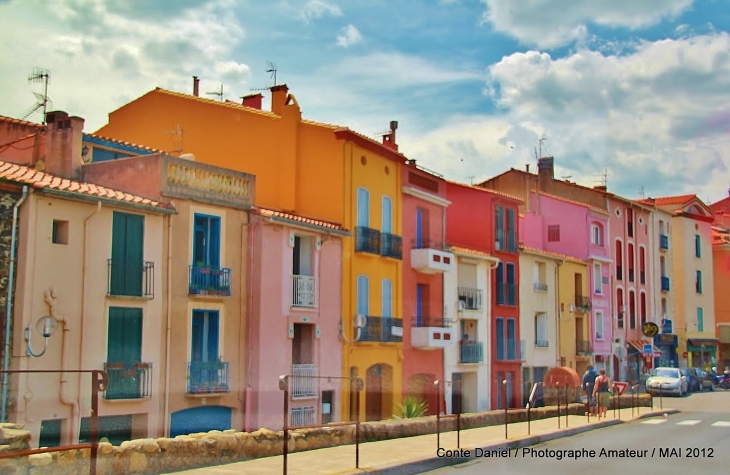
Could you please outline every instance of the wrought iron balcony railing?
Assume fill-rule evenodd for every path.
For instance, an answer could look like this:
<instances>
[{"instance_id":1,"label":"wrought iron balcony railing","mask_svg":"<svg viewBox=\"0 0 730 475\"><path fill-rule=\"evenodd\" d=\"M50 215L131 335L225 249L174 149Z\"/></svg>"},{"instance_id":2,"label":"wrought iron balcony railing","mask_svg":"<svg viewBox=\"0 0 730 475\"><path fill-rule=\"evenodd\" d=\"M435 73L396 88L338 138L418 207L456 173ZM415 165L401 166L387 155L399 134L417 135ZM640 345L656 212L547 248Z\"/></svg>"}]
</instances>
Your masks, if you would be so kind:
<instances>
[{"instance_id":1,"label":"wrought iron balcony railing","mask_svg":"<svg viewBox=\"0 0 730 475\"><path fill-rule=\"evenodd\" d=\"M115 259L108 259L108 296L128 296L154 298L154 263L148 261L133 263L125 260Z\"/></svg>"},{"instance_id":2,"label":"wrought iron balcony railing","mask_svg":"<svg viewBox=\"0 0 730 475\"><path fill-rule=\"evenodd\" d=\"M467 342L462 342L460 346L460 363L480 363L484 361L483 350L483 342L478 342L469 341Z\"/></svg>"},{"instance_id":3,"label":"wrought iron balcony railing","mask_svg":"<svg viewBox=\"0 0 730 475\"><path fill-rule=\"evenodd\" d=\"M458 294L459 300L462 304L463 309L468 310L482 310L482 291L478 289L467 288L463 287L458 287Z\"/></svg>"},{"instance_id":4,"label":"wrought iron balcony railing","mask_svg":"<svg viewBox=\"0 0 730 475\"><path fill-rule=\"evenodd\" d=\"M189 362L188 369L188 378L187 393L192 394L221 393L226 393L230 392L229 370L229 363L221 361L204 362L198 361Z\"/></svg>"},{"instance_id":5,"label":"wrought iron balcony railing","mask_svg":"<svg viewBox=\"0 0 730 475\"><path fill-rule=\"evenodd\" d=\"M592 350L591 342L588 340L576 340L576 354L579 356L584 356L591 355L593 351Z\"/></svg>"},{"instance_id":6,"label":"wrought iron balcony railing","mask_svg":"<svg viewBox=\"0 0 730 475\"><path fill-rule=\"evenodd\" d=\"M396 259L402 259L402 238L403 237L387 233L381 233L381 255L384 257L388 257Z\"/></svg>"},{"instance_id":7,"label":"wrought iron balcony railing","mask_svg":"<svg viewBox=\"0 0 730 475\"><path fill-rule=\"evenodd\" d=\"M548 340L540 340L536 339L535 342L535 347L540 348L548 348L549 344Z\"/></svg>"},{"instance_id":8,"label":"wrought iron balcony railing","mask_svg":"<svg viewBox=\"0 0 730 475\"><path fill-rule=\"evenodd\" d=\"M292 364L292 397L312 397L317 396L318 392L317 378L318 374L318 365L314 364Z\"/></svg>"},{"instance_id":9,"label":"wrought iron balcony railing","mask_svg":"<svg viewBox=\"0 0 730 475\"><path fill-rule=\"evenodd\" d=\"M591 310L591 305L589 297L584 296L580 295L575 295L574 303L577 311L582 312L587 312Z\"/></svg>"},{"instance_id":10,"label":"wrought iron balcony railing","mask_svg":"<svg viewBox=\"0 0 730 475\"><path fill-rule=\"evenodd\" d=\"M377 230L366 227L361 227L359 226L355 228L356 234L356 252L364 252L381 255L381 233Z\"/></svg>"},{"instance_id":11,"label":"wrought iron balcony railing","mask_svg":"<svg viewBox=\"0 0 730 475\"><path fill-rule=\"evenodd\" d=\"M151 397L152 375L152 363L144 362L129 363L121 362L106 362L103 369L107 372L109 383L104 394L104 398L108 400L113 399L137 399Z\"/></svg>"},{"instance_id":12,"label":"wrought iron balcony railing","mask_svg":"<svg viewBox=\"0 0 730 475\"><path fill-rule=\"evenodd\" d=\"M535 291L543 292L547 292L548 290L548 285L545 283L538 282L534 282L533 287Z\"/></svg>"},{"instance_id":13,"label":"wrought iron balcony railing","mask_svg":"<svg viewBox=\"0 0 730 475\"><path fill-rule=\"evenodd\" d=\"M403 332L401 319L396 319L389 317L367 316L367 322L364 328L360 329L360 337L358 341L365 342L393 342L398 343L402 342L402 336Z\"/></svg>"},{"instance_id":14,"label":"wrought iron balcony railing","mask_svg":"<svg viewBox=\"0 0 730 475\"><path fill-rule=\"evenodd\" d=\"M415 316L412 320L412 326L420 328L427 327L434 327L447 328L451 327L451 320L447 318L428 316Z\"/></svg>"},{"instance_id":15,"label":"wrought iron balcony railing","mask_svg":"<svg viewBox=\"0 0 730 475\"><path fill-rule=\"evenodd\" d=\"M446 250L446 247L442 241L437 239L421 238L415 238L411 240L411 244L414 249L427 249Z\"/></svg>"},{"instance_id":16,"label":"wrought iron balcony railing","mask_svg":"<svg viewBox=\"0 0 730 475\"><path fill-rule=\"evenodd\" d=\"M292 275L292 307L307 307L311 308L316 307L316 279L314 276L300 275Z\"/></svg>"},{"instance_id":17,"label":"wrought iron balcony railing","mask_svg":"<svg viewBox=\"0 0 730 475\"><path fill-rule=\"evenodd\" d=\"M189 295L196 295L223 296L231 296L230 278L231 272L229 268L220 268L199 264L189 266Z\"/></svg>"}]
</instances>

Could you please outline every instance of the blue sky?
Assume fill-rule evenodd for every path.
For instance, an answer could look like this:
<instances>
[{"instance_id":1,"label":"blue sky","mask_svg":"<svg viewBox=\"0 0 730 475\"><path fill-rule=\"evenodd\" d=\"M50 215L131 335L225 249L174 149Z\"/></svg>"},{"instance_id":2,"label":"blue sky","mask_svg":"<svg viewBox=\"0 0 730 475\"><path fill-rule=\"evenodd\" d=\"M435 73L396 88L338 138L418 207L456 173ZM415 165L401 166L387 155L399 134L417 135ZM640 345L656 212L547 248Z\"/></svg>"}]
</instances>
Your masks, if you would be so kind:
<instances>
[{"instance_id":1,"label":"blue sky","mask_svg":"<svg viewBox=\"0 0 730 475\"><path fill-rule=\"evenodd\" d=\"M273 0L266 2L247 0L56 0L0 0L0 18L5 19L0 40L0 114L21 117L34 103L38 86L27 84L26 77L35 66L51 69L50 96L55 107L86 118L88 131L104 125L108 112L157 86L190 93L192 74L202 77L202 92L217 90L223 82L226 97L232 100L273 83L266 71L268 60L277 64L279 82L285 82L298 99L306 118L345 125L373 137L386 131L390 120L399 120L398 142L403 153L457 181L477 181L534 162L539 137L545 136L546 153L555 157L558 176L593 187L607 169L609 190L630 197L691 193L711 202L726 196L730 183L730 7L728 0L596 0L588 2L577 0Z\"/></svg>"}]
</instances>

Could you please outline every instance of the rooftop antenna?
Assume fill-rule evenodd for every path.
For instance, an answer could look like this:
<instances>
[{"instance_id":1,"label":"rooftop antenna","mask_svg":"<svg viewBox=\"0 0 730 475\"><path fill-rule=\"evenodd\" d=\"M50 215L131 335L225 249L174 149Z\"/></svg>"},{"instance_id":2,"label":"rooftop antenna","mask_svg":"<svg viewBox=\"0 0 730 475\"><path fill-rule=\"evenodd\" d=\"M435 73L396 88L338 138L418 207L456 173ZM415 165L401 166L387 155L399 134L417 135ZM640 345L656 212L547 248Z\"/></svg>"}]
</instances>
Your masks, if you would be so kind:
<instances>
[{"instance_id":1,"label":"rooftop antenna","mask_svg":"<svg viewBox=\"0 0 730 475\"><path fill-rule=\"evenodd\" d=\"M543 133L541 137L539 139L539 148L540 146L539 158L541 158L543 157L542 152L543 154L543 142L546 142L547 140L547 136ZM545 150L547 150L547 146L546 145Z\"/></svg>"},{"instance_id":2,"label":"rooftop antenna","mask_svg":"<svg viewBox=\"0 0 730 475\"><path fill-rule=\"evenodd\" d=\"M644 187L643 185L639 187L639 196L643 199L645 198L645 194Z\"/></svg>"},{"instance_id":3,"label":"rooftop antenna","mask_svg":"<svg viewBox=\"0 0 730 475\"><path fill-rule=\"evenodd\" d=\"M221 84L221 87L219 93L218 91L212 92L208 92L205 94L209 95L212 95L219 96L221 101L224 101L223 84Z\"/></svg>"},{"instance_id":4,"label":"rooftop antenna","mask_svg":"<svg viewBox=\"0 0 730 475\"><path fill-rule=\"evenodd\" d=\"M42 68L34 68L33 73L28 76L28 83L44 83L44 89L43 94L33 93L37 100L36 104L21 118L25 120L40 109L43 108L43 117L42 124L46 125L46 116L49 102L52 106L52 104L48 96L48 86L50 79L50 71Z\"/></svg>"},{"instance_id":5,"label":"rooftop antenna","mask_svg":"<svg viewBox=\"0 0 730 475\"><path fill-rule=\"evenodd\" d=\"M468 177L470 181L470 185L473 185L473 179L476 177L474 176L468 176L467 179Z\"/></svg>"},{"instance_id":6,"label":"rooftop antenna","mask_svg":"<svg viewBox=\"0 0 730 475\"><path fill-rule=\"evenodd\" d=\"M174 153L182 154L184 149L183 138L183 133L184 135L183 129L179 124L175 124L174 129L172 130L163 131L163 133L173 135L173 140L175 147L176 145L176 150L171 151Z\"/></svg>"},{"instance_id":7,"label":"rooftop antenna","mask_svg":"<svg viewBox=\"0 0 730 475\"><path fill-rule=\"evenodd\" d=\"M601 185L607 188L608 174L608 173L607 169L604 169L604 172L596 176L598 178L597 182Z\"/></svg>"},{"instance_id":8,"label":"rooftop antenna","mask_svg":"<svg viewBox=\"0 0 730 475\"><path fill-rule=\"evenodd\" d=\"M276 65L272 62L268 61L270 62L267 62L269 68L265 71L270 74L270 78L273 78L274 84L275 87L278 83L277 82L277 69Z\"/></svg>"}]
</instances>

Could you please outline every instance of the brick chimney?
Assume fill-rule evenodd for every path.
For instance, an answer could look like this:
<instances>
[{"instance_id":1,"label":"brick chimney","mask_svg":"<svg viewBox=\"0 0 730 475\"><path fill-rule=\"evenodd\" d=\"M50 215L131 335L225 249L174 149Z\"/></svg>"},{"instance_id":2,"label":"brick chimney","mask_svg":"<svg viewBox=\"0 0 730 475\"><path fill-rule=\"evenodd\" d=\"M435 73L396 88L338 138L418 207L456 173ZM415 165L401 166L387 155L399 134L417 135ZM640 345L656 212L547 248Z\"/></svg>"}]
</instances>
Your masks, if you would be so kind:
<instances>
[{"instance_id":1,"label":"brick chimney","mask_svg":"<svg viewBox=\"0 0 730 475\"><path fill-rule=\"evenodd\" d=\"M193 95L197 97L198 95L199 97L199 83L200 81L198 77L197 76L193 76Z\"/></svg>"},{"instance_id":2,"label":"brick chimney","mask_svg":"<svg viewBox=\"0 0 730 475\"><path fill-rule=\"evenodd\" d=\"M253 94L242 97L242 105L248 107L254 108L260 110L262 109L262 103L263 95L259 93Z\"/></svg>"},{"instance_id":3,"label":"brick chimney","mask_svg":"<svg viewBox=\"0 0 730 475\"><path fill-rule=\"evenodd\" d=\"M383 145L395 151L398 151L398 146L396 142L396 131L398 127L398 121L390 121L390 133L383 135Z\"/></svg>"},{"instance_id":4,"label":"brick chimney","mask_svg":"<svg viewBox=\"0 0 730 475\"><path fill-rule=\"evenodd\" d=\"M40 159L44 164L44 170L48 173L77 180L81 175L81 168L83 164L82 153L82 146L83 130L85 122L83 118L72 116L63 111L55 111L47 113L47 131L45 139L44 155Z\"/></svg>"},{"instance_id":5,"label":"brick chimney","mask_svg":"<svg viewBox=\"0 0 730 475\"><path fill-rule=\"evenodd\" d=\"M287 100L288 96L288 88L285 84L283 85L277 85L270 88L272 94L271 99L271 110L274 114L281 115Z\"/></svg>"},{"instance_id":6,"label":"brick chimney","mask_svg":"<svg viewBox=\"0 0 730 475\"><path fill-rule=\"evenodd\" d=\"M538 159L538 181L540 185L540 189L546 190L549 185L554 179L554 157L543 157Z\"/></svg>"}]
</instances>

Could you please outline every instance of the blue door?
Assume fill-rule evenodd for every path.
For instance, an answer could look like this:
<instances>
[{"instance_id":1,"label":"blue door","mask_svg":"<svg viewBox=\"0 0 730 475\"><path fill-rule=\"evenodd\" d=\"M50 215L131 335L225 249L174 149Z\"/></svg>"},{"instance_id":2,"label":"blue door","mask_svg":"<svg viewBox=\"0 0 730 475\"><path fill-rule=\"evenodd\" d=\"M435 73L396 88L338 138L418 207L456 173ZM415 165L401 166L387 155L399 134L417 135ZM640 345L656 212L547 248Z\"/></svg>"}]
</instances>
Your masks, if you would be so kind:
<instances>
[{"instance_id":1,"label":"blue door","mask_svg":"<svg viewBox=\"0 0 730 475\"><path fill-rule=\"evenodd\" d=\"M231 408L220 406L203 406L182 410L171 414L170 431L170 437L175 437L178 435L182 435L199 432L207 432L213 430L219 430L221 431L231 429Z\"/></svg>"}]
</instances>

